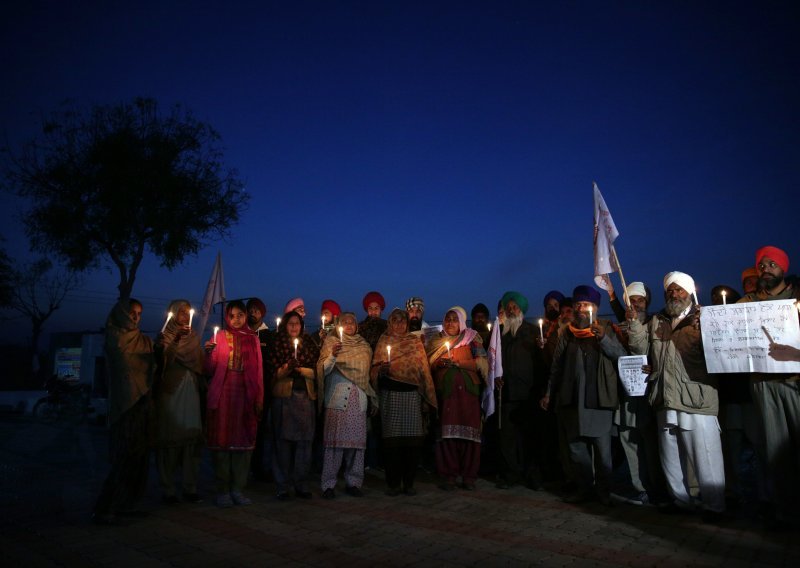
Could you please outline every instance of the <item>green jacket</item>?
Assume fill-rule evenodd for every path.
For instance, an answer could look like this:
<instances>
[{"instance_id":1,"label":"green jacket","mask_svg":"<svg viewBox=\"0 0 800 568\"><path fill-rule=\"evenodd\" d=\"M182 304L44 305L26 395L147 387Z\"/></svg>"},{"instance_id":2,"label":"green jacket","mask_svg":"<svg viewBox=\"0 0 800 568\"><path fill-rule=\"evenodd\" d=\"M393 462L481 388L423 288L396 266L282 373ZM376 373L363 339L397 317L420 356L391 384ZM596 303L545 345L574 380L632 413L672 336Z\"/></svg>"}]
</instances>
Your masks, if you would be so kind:
<instances>
[{"instance_id":1,"label":"green jacket","mask_svg":"<svg viewBox=\"0 0 800 568\"><path fill-rule=\"evenodd\" d=\"M647 396L651 405L658 410L665 409L672 409L691 413L717 416L719 411L719 402L716 378L707 372L700 330L694 327L693 321L697 309L693 307L687 316L672 330L671 318L663 312L655 315L646 325L636 320L629 323L629 347L633 354L647 354L653 371L649 378Z\"/></svg>"}]
</instances>

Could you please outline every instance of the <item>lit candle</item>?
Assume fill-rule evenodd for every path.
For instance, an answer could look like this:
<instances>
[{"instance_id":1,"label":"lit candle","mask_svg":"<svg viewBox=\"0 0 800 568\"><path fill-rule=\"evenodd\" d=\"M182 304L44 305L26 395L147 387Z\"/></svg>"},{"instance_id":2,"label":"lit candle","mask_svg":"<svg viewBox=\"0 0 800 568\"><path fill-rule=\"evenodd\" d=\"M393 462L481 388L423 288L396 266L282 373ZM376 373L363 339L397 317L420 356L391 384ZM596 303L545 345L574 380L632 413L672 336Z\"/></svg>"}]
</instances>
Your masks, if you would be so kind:
<instances>
[{"instance_id":1,"label":"lit candle","mask_svg":"<svg viewBox=\"0 0 800 568\"><path fill-rule=\"evenodd\" d=\"M590 325L594 324L593 323L593 309L590 305L588 308L589 314Z\"/></svg>"},{"instance_id":2,"label":"lit candle","mask_svg":"<svg viewBox=\"0 0 800 568\"><path fill-rule=\"evenodd\" d=\"M213 337L212 339L215 344L217 342L216 337L219 330L220 329L219 326L215 326L213 329Z\"/></svg>"},{"instance_id":3,"label":"lit candle","mask_svg":"<svg viewBox=\"0 0 800 568\"><path fill-rule=\"evenodd\" d=\"M543 319L539 318L538 323L540 331L540 336L544 341L543 330Z\"/></svg>"},{"instance_id":4,"label":"lit candle","mask_svg":"<svg viewBox=\"0 0 800 568\"><path fill-rule=\"evenodd\" d=\"M698 297L697 296L696 291L693 291L692 293L694 300L695 304L698 305L699 305Z\"/></svg>"},{"instance_id":5,"label":"lit candle","mask_svg":"<svg viewBox=\"0 0 800 568\"><path fill-rule=\"evenodd\" d=\"M387 362L390 363L391 361L391 345L387 345Z\"/></svg>"},{"instance_id":6,"label":"lit candle","mask_svg":"<svg viewBox=\"0 0 800 568\"><path fill-rule=\"evenodd\" d=\"M339 325L338 330L340 338L340 342L343 341L343 327Z\"/></svg>"},{"instance_id":7,"label":"lit candle","mask_svg":"<svg viewBox=\"0 0 800 568\"><path fill-rule=\"evenodd\" d=\"M189 312L190 317L189 320L189 327L191 327L192 326L193 316L195 312L195 310L194 309L190 309Z\"/></svg>"},{"instance_id":8,"label":"lit candle","mask_svg":"<svg viewBox=\"0 0 800 568\"><path fill-rule=\"evenodd\" d=\"M278 330L280 325L281 319L279 316L277 319L276 317L276 331Z\"/></svg>"},{"instance_id":9,"label":"lit candle","mask_svg":"<svg viewBox=\"0 0 800 568\"><path fill-rule=\"evenodd\" d=\"M450 350L450 344L449 342L445 342L445 345L447 350L448 358L452 358Z\"/></svg>"},{"instance_id":10,"label":"lit candle","mask_svg":"<svg viewBox=\"0 0 800 568\"><path fill-rule=\"evenodd\" d=\"M721 292L723 301L723 305L726 305L727 292L724 290Z\"/></svg>"},{"instance_id":11,"label":"lit candle","mask_svg":"<svg viewBox=\"0 0 800 568\"><path fill-rule=\"evenodd\" d=\"M297 361L297 350L299 341L296 337L293 341L294 347L294 357Z\"/></svg>"},{"instance_id":12,"label":"lit candle","mask_svg":"<svg viewBox=\"0 0 800 568\"><path fill-rule=\"evenodd\" d=\"M169 311L166 320L163 326L162 325L161 333L163 333L168 323L173 316L173 312Z\"/></svg>"},{"instance_id":13,"label":"lit candle","mask_svg":"<svg viewBox=\"0 0 800 568\"><path fill-rule=\"evenodd\" d=\"M324 315L322 315L321 318L322 323L321 328L322 329L324 329L325 325L325 321L326 319Z\"/></svg>"},{"instance_id":14,"label":"lit candle","mask_svg":"<svg viewBox=\"0 0 800 568\"><path fill-rule=\"evenodd\" d=\"M492 324L491 323L487 323L488 332L489 331L491 331Z\"/></svg>"}]
</instances>

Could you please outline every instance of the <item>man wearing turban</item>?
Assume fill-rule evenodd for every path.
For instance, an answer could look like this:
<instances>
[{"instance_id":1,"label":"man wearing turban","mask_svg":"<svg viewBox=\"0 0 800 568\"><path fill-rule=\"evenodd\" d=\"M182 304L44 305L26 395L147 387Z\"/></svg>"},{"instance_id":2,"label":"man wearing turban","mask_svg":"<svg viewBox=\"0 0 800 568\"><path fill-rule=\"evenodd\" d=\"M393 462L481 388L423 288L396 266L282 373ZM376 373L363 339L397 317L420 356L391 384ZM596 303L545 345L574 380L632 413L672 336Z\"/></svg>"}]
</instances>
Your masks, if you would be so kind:
<instances>
[{"instance_id":1,"label":"man wearing turban","mask_svg":"<svg viewBox=\"0 0 800 568\"><path fill-rule=\"evenodd\" d=\"M695 291L694 280L686 273L674 271L664 277L665 308L643 325L634 306L629 308L626 314L629 324L629 347L634 354L648 354L653 371L648 380L648 400L656 411L661 463L673 502L665 511L693 509L693 502L688 490L689 465L695 473L702 497L703 521L716 522L722 519L725 508L724 488L725 482L722 451L718 418L719 406L716 378L707 372L699 324L699 307L693 305L692 296Z\"/></svg>"},{"instance_id":2,"label":"man wearing turban","mask_svg":"<svg viewBox=\"0 0 800 568\"><path fill-rule=\"evenodd\" d=\"M363 337L374 351L376 345L381 335L386 331L388 324L386 320L381 318L382 312L386 306L385 298L377 291L371 291L366 294L362 301L362 306L367 315L358 325L358 334Z\"/></svg>"},{"instance_id":3,"label":"man wearing turban","mask_svg":"<svg viewBox=\"0 0 800 568\"><path fill-rule=\"evenodd\" d=\"M594 287L581 285L575 288L573 295L574 321L559 335L553 358L547 389L540 403L543 409L550 408L551 396L566 440L570 462L577 477L578 491L564 498L566 502L577 503L597 497L603 504L610 505L610 480L612 468L611 435L613 413L618 404L616 360L627 353L618 338L611 322L597 318L601 295Z\"/></svg>"},{"instance_id":4,"label":"man wearing turban","mask_svg":"<svg viewBox=\"0 0 800 568\"><path fill-rule=\"evenodd\" d=\"M535 444L533 428L534 398L538 400L546 382L546 374L541 352L536 343L538 332L534 325L523 320L529 306L527 298L517 292L509 291L502 296L501 305L505 315L501 345L503 368L503 377L494 383L501 391L499 423L499 472L498 487L506 488L515 483L523 482L533 489L538 489L541 483L541 462L534 459Z\"/></svg>"},{"instance_id":5,"label":"man wearing turban","mask_svg":"<svg viewBox=\"0 0 800 568\"><path fill-rule=\"evenodd\" d=\"M800 476L800 466L798 459L800 452L800 374L776 373L752 373L753 399L764 429L767 472L773 485L774 518L768 520L774 528L796 527L800 521L800 487L798 483ZM756 252L755 262L758 273L758 291L746 295L739 302L757 302L788 299L798 299L800 291L786 279L789 266L788 254L775 246L765 246ZM798 360L800 353L795 347L771 343L769 353L776 360Z\"/></svg>"}]
</instances>

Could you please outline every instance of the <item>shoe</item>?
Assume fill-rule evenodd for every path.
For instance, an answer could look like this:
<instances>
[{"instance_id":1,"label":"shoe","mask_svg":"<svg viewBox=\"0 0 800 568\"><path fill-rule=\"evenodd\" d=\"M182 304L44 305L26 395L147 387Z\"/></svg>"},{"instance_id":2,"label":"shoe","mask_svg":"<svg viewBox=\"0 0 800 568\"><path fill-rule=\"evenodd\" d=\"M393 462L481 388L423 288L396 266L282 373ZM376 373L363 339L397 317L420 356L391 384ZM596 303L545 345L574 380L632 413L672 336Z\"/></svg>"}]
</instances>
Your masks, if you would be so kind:
<instances>
[{"instance_id":1,"label":"shoe","mask_svg":"<svg viewBox=\"0 0 800 568\"><path fill-rule=\"evenodd\" d=\"M252 500L244 495L240 492L231 492L230 496L234 504L242 506L248 506L253 504Z\"/></svg>"},{"instance_id":2,"label":"shoe","mask_svg":"<svg viewBox=\"0 0 800 568\"><path fill-rule=\"evenodd\" d=\"M203 498L197 493L184 493L182 497L184 501L190 503L194 504L198 504L203 503Z\"/></svg>"},{"instance_id":3,"label":"shoe","mask_svg":"<svg viewBox=\"0 0 800 568\"><path fill-rule=\"evenodd\" d=\"M175 495L166 495L162 496L162 502L167 505L176 505L180 503L180 499Z\"/></svg>"},{"instance_id":4,"label":"shoe","mask_svg":"<svg viewBox=\"0 0 800 568\"><path fill-rule=\"evenodd\" d=\"M611 493L610 496L612 500L629 504L639 506L650 504L650 499L646 491L639 492L633 491L633 492L624 494L616 493Z\"/></svg>"},{"instance_id":5,"label":"shoe","mask_svg":"<svg viewBox=\"0 0 800 568\"><path fill-rule=\"evenodd\" d=\"M397 488L390 488L392 487L388 488L384 491L384 494L391 497L395 497L399 495L401 491Z\"/></svg>"},{"instance_id":6,"label":"shoe","mask_svg":"<svg viewBox=\"0 0 800 568\"><path fill-rule=\"evenodd\" d=\"M312 493L308 491L296 489L295 491L295 495L299 498L305 499L309 499L312 498Z\"/></svg>"},{"instance_id":7,"label":"shoe","mask_svg":"<svg viewBox=\"0 0 800 568\"><path fill-rule=\"evenodd\" d=\"M404 493L408 496L416 496L417 494L417 490L413 487L406 487Z\"/></svg>"},{"instance_id":8,"label":"shoe","mask_svg":"<svg viewBox=\"0 0 800 568\"><path fill-rule=\"evenodd\" d=\"M470 482L464 482L461 486L462 489L468 491L475 491L476 487L474 483Z\"/></svg>"},{"instance_id":9,"label":"shoe","mask_svg":"<svg viewBox=\"0 0 800 568\"><path fill-rule=\"evenodd\" d=\"M335 494L334 489L330 488L326 489L325 489L321 496L325 499L333 499L335 498Z\"/></svg>"},{"instance_id":10,"label":"shoe","mask_svg":"<svg viewBox=\"0 0 800 568\"><path fill-rule=\"evenodd\" d=\"M442 490L447 491L452 491L456 489L456 487L455 483L448 481L446 481L441 483L437 486Z\"/></svg>"},{"instance_id":11,"label":"shoe","mask_svg":"<svg viewBox=\"0 0 800 568\"><path fill-rule=\"evenodd\" d=\"M288 501L290 500L290 496L288 492L284 491L276 493L276 499L280 501Z\"/></svg>"},{"instance_id":12,"label":"shoe","mask_svg":"<svg viewBox=\"0 0 800 568\"><path fill-rule=\"evenodd\" d=\"M215 501L215 505L220 508L228 508L233 507L234 503L232 498L230 494L221 494L216 497Z\"/></svg>"},{"instance_id":13,"label":"shoe","mask_svg":"<svg viewBox=\"0 0 800 568\"><path fill-rule=\"evenodd\" d=\"M345 492L349 495L353 497L363 497L364 495L363 491L358 487L352 486L350 487L346 487Z\"/></svg>"}]
</instances>

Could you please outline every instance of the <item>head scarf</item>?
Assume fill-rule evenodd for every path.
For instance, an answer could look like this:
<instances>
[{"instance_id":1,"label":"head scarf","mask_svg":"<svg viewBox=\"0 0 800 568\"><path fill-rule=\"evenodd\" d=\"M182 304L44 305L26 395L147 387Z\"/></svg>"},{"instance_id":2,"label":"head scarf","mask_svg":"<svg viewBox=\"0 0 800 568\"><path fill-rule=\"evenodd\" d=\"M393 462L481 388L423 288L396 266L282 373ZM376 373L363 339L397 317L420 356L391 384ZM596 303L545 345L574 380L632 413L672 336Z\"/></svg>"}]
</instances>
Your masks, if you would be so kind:
<instances>
[{"instance_id":1,"label":"head scarf","mask_svg":"<svg viewBox=\"0 0 800 568\"><path fill-rule=\"evenodd\" d=\"M601 293L591 286L587 285L579 285L573 290L572 301L575 302L589 302L599 306L601 301Z\"/></svg>"},{"instance_id":2,"label":"head scarf","mask_svg":"<svg viewBox=\"0 0 800 568\"><path fill-rule=\"evenodd\" d=\"M474 320L476 315L480 313L485 314L488 319L491 315L489 310L487 306L482 303L478 303L472 308L471 313L471 319Z\"/></svg>"},{"instance_id":3,"label":"head scarf","mask_svg":"<svg viewBox=\"0 0 800 568\"><path fill-rule=\"evenodd\" d=\"M180 336L176 343L176 338L181 327L177 321L177 317L171 317L159 337L160 342L165 348L166 363L176 363L197 374L202 372L204 354L197 334L192 330L186 335ZM192 308L189 300L177 299L170 303L167 311L172 313L176 316L182 307Z\"/></svg>"},{"instance_id":4,"label":"head scarf","mask_svg":"<svg viewBox=\"0 0 800 568\"><path fill-rule=\"evenodd\" d=\"M248 299L246 306L246 312L249 312L250 307L256 307L261 313L263 318L267 313L267 308L264 302L260 299L256 297Z\"/></svg>"},{"instance_id":5,"label":"head scarf","mask_svg":"<svg viewBox=\"0 0 800 568\"><path fill-rule=\"evenodd\" d=\"M502 296L501 301L501 306L505 309L509 301L514 301L519 307L523 314L527 312L529 305L528 300L521 294L517 292L513 291L508 291Z\"/></svg>"},{"instance_id":6,"label":"head scarf","mask_svg":"<svg viewBox=\"0 0 800 568\"><path fill-rule=\"evenodd\" d=\"M453 306L445 313L445 319L448 313L453 312L458 316L459 331L456 337L447 335L444 331L429 340L426 349L429 363L432 364L450 349L454 349L466 345L470 345L478 334L478 332L466 326L466 312L461 306Z\"/></svg>"},{"instance_id":7,"label":"head scarf","mask_svg":"<svg viewBox=\"0 0 800 568\"><path fill-rule=\"evenodd\" d=\"M548 301L551 299L556 299L560 304L564 299L564 295L560 292L556 290L552 290L545 295L543 301L543 306L547 308Z\"/></svg>"},{"instance_id":8,"label":"head scarf","mask_svg":"<svg viewBox=\"0 0 800 568\"><path fill-rule=\"evenodd\" d=\"M371 398L375 398L375 394L369 383L369 374L372 357L372 350L366 340L357 333L358 328L356 316L353 312L343 312L340 316L340 325L343 319L350 317L356 322L356 331L353 336L343 333L341 341L342 348L336 358L335 368L346 378L367 394ZM320 379L321 387L319 392L324 393L324 363L332 353L333 348L340 341L339 334L329 334L323 343L317 365L317 375Z\"/></svg>"},{"instance_id":9,"label":"head scarf","mask_svg":"<svg viewBox=\"0 0 800 568\"><path fill-rule=\"evenodd\" d=\"M642 282L633 282L626 288L628 296L639 296L647 298L647 294L645 286Z\"/></svg>"},{"instance_id":10,"label":"head scarf","mask_svg":"<svg viewBox=\"0 0 800 568\"><path fill-rule=\"evenodd\" d=\"M424 347L418 335L408 333L408 314L396 307L389 316L390 321L395 314L402 314L406 324L405 332L398 335L391 335L391 324L387 331L379 340L373 355L373 364L379 364L390 360L386 348L391 345L391 379L400 382L417 386L418 391L427 404L437 407L434 385Z\"/></svg>"},{"instance_id":11,"label":"head scarf","mask_svg":"<svg viewBox=\"0 0 800 568\"><path fill-rule=\"evenodd\" d=\"M384 297L377 291L371 291L366 294L363 299L362 304L364 310L366 311L371 303L376 303L380 306L381 310L385 310L386 304Z\"/></svg>"},{"instance_id":12,"label":"head scarf","mask_svg":"<svg viewBox=\"0 0 800 568\"><path fill-rule=\"evenodd\" d=\"M284 309L284 313L295 311L299 307L304 306L304 300L298 296L297 298L291 299L286 305ZM301 318L302 320L302 315Z\"/></svg>"},{"instance_id":13,"label":"head scarf","mask_svg":"<svg viewBox=\"0 0 800 568\"><path fill-rule=\"evenodd\" d=\"M670 284L675 283L689 294L696 292L695 283L691 276L685 273L677 271L673 271L665 275L663 289L666 291Z\"/></svg>"},{"instance_id":14,"label":"head scarf","mask_svg":"<svg viewBox=\"0 0 800 568\"><path fill-rule=\"evenodd\" d=\"M764 246L756 252L756 268L764 257L772 259L781 268L784 273L788 271L789 265L789 259L787 253L781 249L773 246Z\"/></svg>"},{"instance_id":15,"label":"head scarf","mask_svg":"<svg viewBox=\"0 0 800 568\"><path fill-rule=\"evenodd\" d=\"M412 297L407 300L406 305L406 311L410 310L412 307L416 307L420 309L423 314L425 309L423 298L417 297Z\"/></svg>"},{"instance_id":16,"label":"head scarf","mask_svg":"<svg viewBox=\"0 0 800 568\"><path fill-rule=\"evenodd\" d=\"M330 299L327 299L322 302L321 311L327 310L330 311L333 317L339 316L341 313L341 308L338 303Z\"/></svg>"},{"instance_id":17,"label":"head scarf","mask_svg":"<svg viewBox=\"0 0 800 568\"><path fill-rule=\"evenodd\" d=\"M741 275L741 279L742 283L748 278L753 277L758 278L758 272L756 267L749 267L743 271Z\"/></svg>"},{"instance_id":18,"label":"head scarf","mask_svg":"<svg viewBox=\"0 0 800 568\"><path fill-rule=\"evenodd\" d=\"M294 338L289 337L286 327L289 319L296 317L300 319L301 329L298 336L297 359L299 366L315 369L319 358L319 349L311 337L304 333L304 324L303 319L297 312L291 311L284 315L273 342L272 348L268 359L270 376L272 377L277 370L295 356Z\"/></svg>"}]
</instances>

